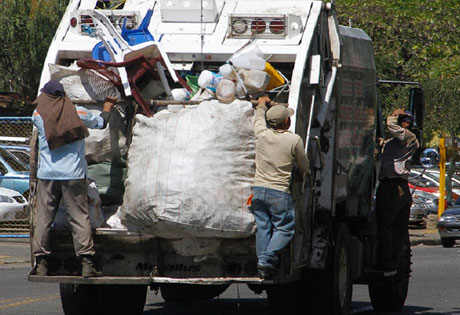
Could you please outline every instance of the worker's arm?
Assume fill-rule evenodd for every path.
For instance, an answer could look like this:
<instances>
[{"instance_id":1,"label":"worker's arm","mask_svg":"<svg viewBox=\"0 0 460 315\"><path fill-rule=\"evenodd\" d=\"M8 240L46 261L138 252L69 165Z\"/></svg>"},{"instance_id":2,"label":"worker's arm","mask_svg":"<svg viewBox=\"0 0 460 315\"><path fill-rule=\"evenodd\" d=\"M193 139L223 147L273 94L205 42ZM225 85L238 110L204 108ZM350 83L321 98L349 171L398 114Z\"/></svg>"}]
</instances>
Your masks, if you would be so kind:
<instances>
[{"instance_id":1,"label":"worker's arm","mask_svg":"<svg viewBox=\"0 0 460 315\"><path fill-rule=\"evenodd\" d=\"M104 124L103 128L105 128L108 123L110 119L110 113L113 106L114 105L116 104L117 100L117 98L115 97L107 97L104 102L103 105L103 111L100 115L104 120Z\"/></svg>"},{"instance_id":2,"label":"worker's arm","mask_svg":"<svg viewBox=\"0 0 460 315\"><path fill-rule=\"evenodd\" d=\"M254 125L254 133L256 137L257 137L263 133L263 131L267 130L268 129L266 125L265 114L267 110L267 105L270 101L271 100L267 97L266 96L258 98L258 103L256 109Z\"/></svg>"},{"instance_id":3,"label":"worker's arm","mask_svg":"<svg viewBox=\"0 0 460 315\"><path fill-rule=\"evenodd\" d=\"M297 143L295 147L295 157L296 163L299 168L304 174L309 175L310 175L309 161L305 153L305 150L302 139L299 136L299 140Z\"/></svg>"},{"instance_id":4,"label":"worker's arm","mask_svg":"<svg viewBox=\"0 0 460 315\"><path fill-rule=\"evenodd\" d=\"M116 98L111 98L107 97L103 104L103 112L99 115L95 115L84 107L77 107L77 113L84 123L88 128L97 129L104 129L110 119L110 112L113 106L116 102Z\"/></svg>"},{"instance_id":5,"label":"worker's arm","mask_svg":"<svg viewBox=\"0 0 460 315\"><path fill-rule=\"evenodd\" d=\"M401 127L398 123L398 117L399 115L403 115L405 114L403 109L396 109L391 115L387 117L387 128L390 135L390 136L398 139L401 141L407 142L411 142L415 140L415 136L412 132L407 129Z\"/></svg>"}]
</instances>

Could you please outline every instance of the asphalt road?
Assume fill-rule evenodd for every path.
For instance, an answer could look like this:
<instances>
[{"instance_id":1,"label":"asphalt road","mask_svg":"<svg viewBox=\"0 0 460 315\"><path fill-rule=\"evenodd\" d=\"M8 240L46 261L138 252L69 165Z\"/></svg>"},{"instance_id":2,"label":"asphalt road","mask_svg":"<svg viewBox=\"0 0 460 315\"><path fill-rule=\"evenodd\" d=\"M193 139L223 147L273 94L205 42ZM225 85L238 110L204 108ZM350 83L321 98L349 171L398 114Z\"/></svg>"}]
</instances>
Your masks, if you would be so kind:
<instances>
[{"instance_id":1,"label":"asphalt road","mask_svg":"<svg viewBox=\"0 0 460 315\"><path fill-rule=\"evenodd\" d=\"M460 291L458 287L459 279L458 272L460 264L460 246L448 249L440 246L413 246L413 269L408 298L402 312L392 314L460 314ZM27 256L28 252L27 244L0 242L0 315L52 315L63 314L59 296L59 288L57 284L33 283L27 281L27 273L31 267L26 263L11 263L15 259ZM266 314L267 304L265 295L258 296L248 289L246 285L233 285L218 298L210 301L178 305L165 304L160 294L156 295L154 291L149 291L147 298L147 303L144 309L144 315L192 315L217 314L221 315L232 314L244 314L259 315ZM372 310L367 291L367 286L355 285L353 295L352 314L378 314Z\"/></svg>"}]
</instances>

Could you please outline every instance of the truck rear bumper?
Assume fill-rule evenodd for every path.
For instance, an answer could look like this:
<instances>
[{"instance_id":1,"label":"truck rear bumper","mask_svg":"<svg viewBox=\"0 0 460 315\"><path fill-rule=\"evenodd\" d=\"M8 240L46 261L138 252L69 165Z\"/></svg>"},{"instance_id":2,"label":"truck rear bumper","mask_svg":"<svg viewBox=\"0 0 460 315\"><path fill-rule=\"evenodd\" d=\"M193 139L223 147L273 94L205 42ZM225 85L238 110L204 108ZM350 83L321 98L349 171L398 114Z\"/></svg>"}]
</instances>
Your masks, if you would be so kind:
<instances>
[{"instance_id":1,"label":"truck rear bumper","mask_svg":"<svg viewBox=\"0 0 460 315\"><path fill-rule=\"evenodd\" d=\"M183 284L206 285L214 285L238 283L255 284L271 284L276 283L272 280L265 280L259 277L227 277L205 278L181 278L159 277L119 277L109 276L86 278L79 276L43 276L29 275L28 280L32 282L62 283L81 284L93 284L134 285L149 285L166 283Z\"/></svg>"}]
</instances>

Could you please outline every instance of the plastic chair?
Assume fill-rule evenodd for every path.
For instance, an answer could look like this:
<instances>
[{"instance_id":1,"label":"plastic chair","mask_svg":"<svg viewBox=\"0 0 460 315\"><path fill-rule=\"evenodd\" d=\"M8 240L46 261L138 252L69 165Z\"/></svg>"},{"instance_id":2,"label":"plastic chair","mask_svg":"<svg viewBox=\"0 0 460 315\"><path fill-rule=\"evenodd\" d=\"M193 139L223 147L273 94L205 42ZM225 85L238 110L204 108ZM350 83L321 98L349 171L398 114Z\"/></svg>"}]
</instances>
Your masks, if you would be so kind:
<instances>
[{"instance_id":1,"label":"plastic chair","mask_svg":"<svg viewBox=\"0 0 460 315\"><path fill-rule=\"evenodd\" d=\"M134 58L141 55L148 59L157 58L161 56L162 62L166 69L170 74L175 83L180 81L167 56L162 50L159 43L151 41L144 42L131 46L126 41L117 31L108 18L103 14L95 10L86 10L86 14L91 16L96 29L96 35L101 39L104 46L108 52L113 62L120 63ZM128 77L125 67L120 67L118 70L120 78L122 82L124 94L128 96L132 95ZM169 86L165 86L165 90L169 90ZM157 69L157 71L162 71L162 69Z\"/></svg>"},{"instance_id":2,"label":"plastic chair","mask_svg":"<svg viewBox=\"0 0 460 315\"><path fill-rule=\"evenodd\" d=\"M130 30L126 29L126 17L123 24L121 35L128 43L128 44L132 46L138 44L149 41L154 41L154 38L149 31L148 28L151 18L153 14L153 10L149 9L143 19L140 25L137 29Z\"/></svg>"},{"instance_id":3,"label":"plastic chair","mask_svg":"<svg viewBox=\"0 0 460 315\"><path fill-rule=\"evenodd\" d=\"M147 12L140 25L137 29L131 30L126 29L126 17L123 24L121 35L127 42L131 46L133 46L145 42L150 41L154 41L154 38L149 31L148 28L151 18L153 14L153 10L149 9ZM109 53L105 47L102 41L95 45L92 51L92 59L100 60L108 62L112 61Z\"/></svg>"}]
</instances>

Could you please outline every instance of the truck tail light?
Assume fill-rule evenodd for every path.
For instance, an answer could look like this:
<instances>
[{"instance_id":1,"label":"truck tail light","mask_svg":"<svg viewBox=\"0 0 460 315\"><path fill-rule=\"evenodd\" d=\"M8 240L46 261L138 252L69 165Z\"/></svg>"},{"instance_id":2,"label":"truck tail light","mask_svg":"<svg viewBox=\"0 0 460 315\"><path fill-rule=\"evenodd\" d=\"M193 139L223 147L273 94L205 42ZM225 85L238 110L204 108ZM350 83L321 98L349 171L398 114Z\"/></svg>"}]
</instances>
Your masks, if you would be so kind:
<instances>
[{"instance_id":1,"label":"truck tail light","mask_svg":"<svg viewBox=\"0 0 460 315\"><path fill-rule=\"evenodd\" d=\"M275 19L271 21L270 22L269 27L270 31L274 34L283 34L285 31L285 20Z\"/></svg>"},{"instance_id":2,"label":"truck tail light","mask_svg":"<svg viewBox=\"0 0 460 315\"><path fill-rule=\"evenodd\" d=\"M72 27L76 27L78 23L77 19L74 17L72 17L70 21L71 28Z\"/></svg>"},{"instance_id":3,"label":"truck tail light","mask_svg":"<svg viewBox=\"0 0 460 315\"><path fill-rule=\"evenodd\" d=\"M80 24L85 24L91 27L94 27L95 26L91 17L91 16L82 15L80 20Z\"/></svg>"},{"instance_id":4,"label":"truck tail light","mask_svg":"<svg viewBox=\"0 0 460 315\"><path fill-rule=\"evenodd\" d=\"M277 39L294 36L300 34L302 30L302 22L300 16L290 15L272 15L254 16L243 14L232 14L229 16L228 33L228 37L232 38L270 38Z\"/></svg>"},{"instance_id":5,"label":"truck tail light","mask_svg":"<svg viewBox=\"0 0 460 315\"><path fill-rule=\"evenodd\" d=\"M252 33L261 34L265 32L266 28L266 23L263 19L257 18L251 22L251 31Z\"/></svg>"},{"instance_id":6,"label":"truck tail light","mask_svg":"<svg viewBox=\"0 0 460 315\"><path fill-rule=\"evenodd\" d=\"M232 33L239 34L243 34L247 31L248 27L247 23L245 20L241 19L236 19L232 21L231 30L232 28Z\"/></svg>"},{"instance_id":7,"label":"truck tail light","mask_svg":"<svg viewBox=\"0 0 460 315\"><path fill-rule=\"evenodd\" d=\"M97 10L99 11L107 16L110 21L118 31L121 31L123 25L126 18L126 30L135 29L138 27L139 15L138 11L127 11L105 10ZM81 35L88 35L85 29L96 27L95 26L91 16L84 10L80 11L75 11L72 15L70 20L70 24L72 28L72 32L78 33Z\"/></svg>"}]
</instances>

